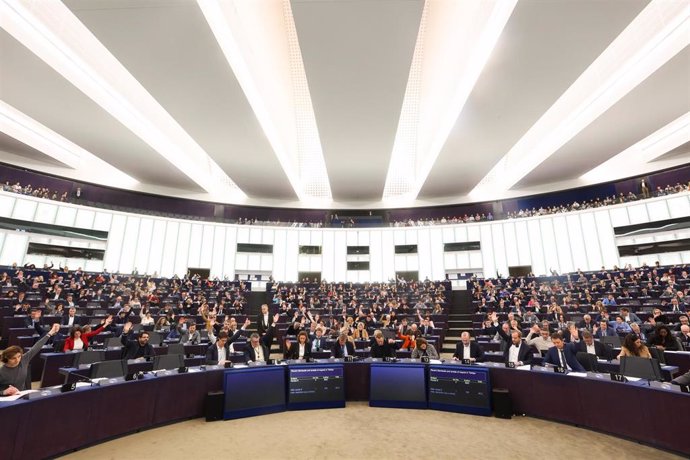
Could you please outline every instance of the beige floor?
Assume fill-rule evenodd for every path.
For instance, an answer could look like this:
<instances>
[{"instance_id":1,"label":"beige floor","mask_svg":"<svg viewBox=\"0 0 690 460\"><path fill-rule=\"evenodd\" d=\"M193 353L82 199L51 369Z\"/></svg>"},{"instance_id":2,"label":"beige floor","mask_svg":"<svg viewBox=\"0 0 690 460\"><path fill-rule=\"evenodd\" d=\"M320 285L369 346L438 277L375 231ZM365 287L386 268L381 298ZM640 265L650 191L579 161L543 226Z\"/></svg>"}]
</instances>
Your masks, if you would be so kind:
<instances>
[{"instance_id":1,"label":"beige floor","mask_svg":"<svg viewBox=\"0 0 690 460\"><path fill-rule=\"evenodd\" d=\"M563 459L652 458L656 460L682 458L649 447L569 426L525 417L510 420L425 410L370 408L366 402L348 403L346 409L339 409L287 412L231 421L207 422L197 419L139 433L82 450L65 457L71 459L131 459L138 458L185 459L210 459L222 457L264 459L404 459L492 459L509 460L553 457Z\"/></svg>"}]
</instances>

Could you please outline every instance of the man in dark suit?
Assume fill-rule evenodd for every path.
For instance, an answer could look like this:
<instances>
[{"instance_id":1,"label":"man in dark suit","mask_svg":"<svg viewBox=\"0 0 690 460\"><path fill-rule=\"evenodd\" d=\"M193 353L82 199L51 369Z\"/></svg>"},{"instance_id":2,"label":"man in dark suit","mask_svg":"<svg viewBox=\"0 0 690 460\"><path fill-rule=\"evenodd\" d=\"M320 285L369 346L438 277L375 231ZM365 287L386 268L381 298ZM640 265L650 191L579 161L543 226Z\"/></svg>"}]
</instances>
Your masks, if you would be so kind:
<instances>
[{"instance_id":1,"label":"man in dark suit","mask_svg":"<svg viewBox=\"0 0 690 460\"><path fill-rule=\"evenodd\" d=\"M595 325L595 324L592 320L591 316L589 314L585 314L582 320L577 324L577 328L584 331L585 330L589 332L593 332Z\"/></svg>"},{"instance_id":2,"label":"man in dark suit","mask_svg":"<svg viewBox=\"0 0 690 460\"><path fill-rule=\"evenodd\" d=\"M374 331L374 337L371 343L370 352L370 356L373 358L384 358L389 357L394 358L396 355L396 344L395 340L391 339L386 340L385 336L383 334L380 330Z\"/></svg>"},{"instance_id":3,"label":"man in dark suit","mask_svg":"<svg viewBox=\"0 0 690 460\"><path fill-rule=\"evenodd\" d=\"M617 334L613 328L609 326L608 321L604 320L599 321L599 326L594 328L594 338L599 339L606 336L611 337L617 336Z\"/></svg>"},{"instance_id":4,"label":"man in dark suit","mask_svg":"<svg viewBox=\"0 0 690 460\"><path fill-rule=\"evenodd\" d=\"M483 352L477 343L472 341L469 332L464 331L461 335L461 340L456 345L456 349L453 355L453 360L457 360L470 359L470 362L483 361L484 356Z\"/></svg>"},{"instance_id":5,"label":"man in dark suit","mask_svg":"<svg viewBox=\"0 0 690 460\"><path fill-rule=\"evenodd\" d=\"M419 328L419 332L421 336L428 336L433 335L434 331L434 328L430 325L430 321L427 317L421 321L421 324Z\"/></svg>"},{"instance_id":6,"label":"man in dark suit","mask_svg":"<svg viewBox=\"0 0 690 460\"><path fill-rule=\"evenodd\" d=\"M152 345L149 344L149 333L146 331L141 331L135 340L130 337L131 333L132 323L129 322L125 324L121 338L121 342L123 346L122 354L122 358L128 360L134 359L153 358L154 352Z\"/></svg>"},{"instance_id":7,"label":"man in dark suit","mask_svg":"<svg viewBox=\"0 0 690 460\"><path fill-rule=\"evenodd\" d=\"M348 339L346 334L340 334L337 341L333 345L331 351L331 358L342 358L348 356L355 356L355 352L354 345Z\"/></svg>"},{"instance_id":8,"label":"man in dark suit","mask_svg":"<svg viewBox=\"0 0 690 460\"><path fill-rule=\"evenodd\" d=\"M248 362L268 362L270 355L270 351L268 347L263 343L258 333L253 333L250 337L250 341L245 351L245 360Z\"/></svg>"},{"instance_id":9,"label":"man in dark suit","mask_svg":"<svg viewBox=\"0 0 690 460\"><path fill-rule=\"evenodd\" d=\"M513 362L516 366L529 365L532 359L532 352L529 346L522 341L522 334L518 331L511 331L511 345L505 349L503 354L504 362Z\"/></svg>"},{"instance_id":10,"label":"man in dark suit","mask_svg":"<svg viewBox=\"0 0 690 460\"><path fill-rule=\"evenodd\" d=\"M209 346L206 352L205 362L209 365L223 365L230 359L229 340L227 332L221 331L218 335L214 343Z\"/></svg>"},{"instance_id":11,"label":"man in dark suit","mask_svg":"<svg viewBox=\"0 0 690 460\"><path fill-rule=\"evenodd\" d=\"M548 350L544 358L544 364L549 364L578 372L585 372L584 367L577 361L576 357L575 344L573 343L566 344L561 333L557 332L551 335L551 339L555 346Z\"/></svg>"},{"instance_id":12,"label":"man in dark suit","mask_svg":"<svg viewBox=\"0 0 690 460\"><path fill-rule=\"evenodd\" d=\"M257 317L257 331L260 336L264 336L267 332L271 324L271 320L268 305L264 303L261 307L261 311Z\"/></svg>"},{"instance_id":13,"label":"man in dark suit","mask_svg":"<svg viewBox=\"0 0 690 460\"><path fill-rule=\"evenodd\" d=\"M76 310L74 307L70 308L67 315L63 317L61 321L61 325L70 327L81 324L81 321L80 317L76 315Z\"/></svg>"},{"instance_id":14,"label":"man in dark suit","mask_svg":"<svg viewBox=\"0 0 690 460\"><path fill-rule=\"evenodd\" d=\"M575 352L583 352L595 355L601 359L609 359L609 348L605 345L598 341L595 341L591 333L584 331L582 334L583 340L575 344Z\"/></svg>"}]
</instances>

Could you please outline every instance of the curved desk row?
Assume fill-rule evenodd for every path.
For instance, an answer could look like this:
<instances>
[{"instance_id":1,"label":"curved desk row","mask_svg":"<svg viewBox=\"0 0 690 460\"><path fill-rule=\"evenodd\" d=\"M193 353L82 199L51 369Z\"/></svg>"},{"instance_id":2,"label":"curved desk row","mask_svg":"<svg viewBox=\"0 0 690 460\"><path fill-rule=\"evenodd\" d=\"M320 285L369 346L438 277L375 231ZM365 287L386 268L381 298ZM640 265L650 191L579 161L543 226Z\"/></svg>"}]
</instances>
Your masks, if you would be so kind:
<instances>
[{"instance_id":1,"label":"curved desk row","mask_svg":"<svg viewBox=\"0 0 690 460\"><path fill-rule=\"evenodd\" d=\"M224 373L234 371L210 366L203 371L167 375L129 382L121 382L95 387L84 387L68 393L54 393L32 399L0 403L0 443L3 459L35 459L49 457L113 438L160 425L203 416L206 393L222 390ZM683 415L690 402L690 394L681 393L679 387L655 382L651 384L612 382L607 374L589 374L585 377L559 374L537 368L530 370L510 369L488 362L492 386L509 389L516 411L527 415L576 425L631 439L690 456L690 444L686 439L687 425L680 420L676 423L667 423L674 414ZM346 400L369 400L370 359L344 364L345 390Z\"/></svg>"}]
</instances>

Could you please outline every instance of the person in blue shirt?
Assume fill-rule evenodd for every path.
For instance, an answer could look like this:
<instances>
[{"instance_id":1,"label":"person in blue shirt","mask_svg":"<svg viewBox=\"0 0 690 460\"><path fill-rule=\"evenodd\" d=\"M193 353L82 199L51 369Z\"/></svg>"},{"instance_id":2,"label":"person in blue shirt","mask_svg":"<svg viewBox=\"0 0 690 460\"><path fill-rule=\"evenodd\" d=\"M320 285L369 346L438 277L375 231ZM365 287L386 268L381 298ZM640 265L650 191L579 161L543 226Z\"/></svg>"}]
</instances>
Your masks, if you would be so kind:
<instances>
[{"instance_id":1,"label":"person in blue shirt","mask_svg":"<svg viewBox=\"0 0 690 460\"><path fill-rule=\"evenodd\" d=\"M628 323L624 322L622 316L617 316L615 321L612 321L609 323L616 332L620 334L628 334L632 332L632 329Z\"/></svg>"},{"instance_id":2,"label":"person in blue shirt","mask_svg":"<svg viewBox=\"0 0 690 460\"><path fill-rule=\"evenodd\" d=\"M606 306L616 306L617 304L613 294L610 294L606 297L608 298L603 299L602 303Z\"/></svg>"}]
</instances>

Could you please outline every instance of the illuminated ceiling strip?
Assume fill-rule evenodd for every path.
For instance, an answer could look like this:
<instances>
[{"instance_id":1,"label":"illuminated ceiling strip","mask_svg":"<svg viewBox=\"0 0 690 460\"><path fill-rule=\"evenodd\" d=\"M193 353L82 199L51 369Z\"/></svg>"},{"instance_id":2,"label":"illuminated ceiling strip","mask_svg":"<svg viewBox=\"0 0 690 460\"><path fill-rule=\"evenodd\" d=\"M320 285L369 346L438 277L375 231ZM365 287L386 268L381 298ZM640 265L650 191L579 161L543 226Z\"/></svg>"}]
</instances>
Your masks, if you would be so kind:
<instances>
[{"instance_id":1,"label":"illuminated ceiling strip","mask_svg":"<svg viewBox=\"0 0 690 460\"><path fill-rule=\"evenodd\" d=\"M0 101L0 131L76 170L82 172L93 181L106 185L130 188L136 185L138 181L92 154L3 101Z\"/></svg>"},{"instance_id":2,"label":"illuminated ceiling strip","mask_svg":"<svg viewBox=\"0 0 690 460\"><path fill-rule=\"evenodd\" d=\"M690 111L644 139L584 174L581 178L588 182L596 182L609 181L613 179L632 176L639 170L640 166L650 162L664 154L690 141Z\"/></svg>"},{"instance_id":3,"label":"illuminated ceiling strip","mask_svg":"<svg viewBox=\"0 0 690 460\"><path fill-rule=\"evenodd\" d=\"M288 179L300 200L306 202L329 202L332 198L328 176L300 49L289 0L238 1L196 0L251 106Z\"/></svg>"},{"instance_id":4,"label":"illuminated ceiling strip","mask_svg":"<svg viewBox=\"0 0 690 460\"><path fill-rule=\"evenodd\" d=\"M474 199L491 199L508 190L616 103L667 62L690 43L690 1L675 1L653 0L628 26L492 169L469 194Z\"/></svg>"},{"instance_id":5,"label":"illuminated ceiling strip","mask_svg":"<svg viewBox=\"0 0 690 460\"><path fill-rule=\"evenodd\" d=\"M13 0L0 0L0 26L94 101L192 180L214 197L226 201L242 201L247 197L215 162L184 130L78 19L63 3L57 0L43 0L36 2Z\"/></svg>"},{"instance_id":6,"label":"illuminated ceiling strip","mask_svg":"<svg viewBox=\"0 0 690 460\"><path fill-rule=\"evenodd\" d=\"M460 2L429 1L425 3L390 163L383 197L388 202L408 202L415 199L422 187L495 46L516 5L518 0L468 0Z\"/></svg>"}]
</instances>

